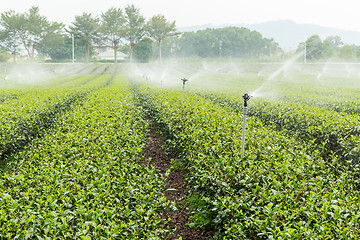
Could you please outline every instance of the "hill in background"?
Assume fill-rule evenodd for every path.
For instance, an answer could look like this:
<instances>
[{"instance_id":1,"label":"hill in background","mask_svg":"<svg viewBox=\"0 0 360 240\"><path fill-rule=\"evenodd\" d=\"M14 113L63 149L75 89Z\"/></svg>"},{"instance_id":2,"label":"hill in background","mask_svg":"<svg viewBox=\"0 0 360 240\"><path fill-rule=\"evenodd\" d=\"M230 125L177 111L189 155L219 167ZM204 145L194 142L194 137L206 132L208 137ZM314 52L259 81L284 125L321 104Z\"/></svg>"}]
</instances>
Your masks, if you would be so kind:
<instances>
[{"instance_id":1,"label":"hill in background","mask_svg":"<svg viewBox=\"0 0 360 240\"><path fill-rule=\"evenodd\" d=\"M356 31L348 31L327 27L325 27L313 24L298 24L291 20L279 20L277 21L272 21L256 24L249 24L251 25L243 24L233 25L227 24L219 25L215 26L210 24L194 26L184 27L180 27L178 30L182 32L195 31L202 30L208 28L221 28L230 26L243 27L260 32L264 37L269 38L273 38L280 46L284 51L288 51L295 50L298 46L300 42L303 42L311 36L316 34L320 36L322 40L329 36L340 36L342 40L345 44L353 44L360 45L360 32Z\"/></svg>"}]
</instances>

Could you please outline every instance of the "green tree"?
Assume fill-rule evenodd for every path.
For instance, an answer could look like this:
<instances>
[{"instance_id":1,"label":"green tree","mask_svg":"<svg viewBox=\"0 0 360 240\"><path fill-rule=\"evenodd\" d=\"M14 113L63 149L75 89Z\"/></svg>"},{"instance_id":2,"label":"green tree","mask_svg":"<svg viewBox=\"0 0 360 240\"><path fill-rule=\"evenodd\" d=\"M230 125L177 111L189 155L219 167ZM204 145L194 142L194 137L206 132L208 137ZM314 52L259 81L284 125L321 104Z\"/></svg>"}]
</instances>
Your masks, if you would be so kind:
<instances>
[{"instance_id":1,"label":"green tree","mask_svg":"<svg viewBox=\"0 0 360 240\"><path fill-rule=\"evenodd\" d=\"M142 62L149 62L153 54L153 49L152 40L148 38L144 38L138 42L134 49L134 57L137 61Z\"/></svg>"},{"instance_id":2,"label":"green tree","mask_svg":"<svg viewBox=\"0 0 360 240\"><path fill-rule=\"evenodd\" d=\"M258 32L248 30L250 29L235 27L225 27L227 28L201 30L196 32L187 32L181 35L180 39L173 42L170 49L178 54L178 56L222 57L255 58L280 52L281 50L276 42L272 39L266 39Z\"/></svg>"},{"instance_id":3,"label":"green tree","mask_svg":"<svg viewBox=\"0 0 360 240\"><path fill-rule=\"evenodd\" d=\"M360 59L360 46L356 46L355 53L355 55L357 59Z\"/></svg>"},{"instance_id":4,"label":"green tree","mask_svg":"<svg viewBox=\"0 0 360 240\"><path fill-rule=\"evenodd\" d=\"M124 26L125 22L125 19L122 10L119 8L111 8L106 12L102 14L101 15L101 22L100 33L101 31L100 43L112 48L114 52L115 63L117 63L117 52L119 48L120 44L122 40L125 36Z\"/></svg>"},{"instance_id":5,"label":"green tree","mask_svg":"<svg viewBox=\"0 0 360 240\"><path fill-rule=\"evenodd\" d=\"M134 48L139 41L143 38L146 32L145 31L146 26L145 19L140 13L139 9L137 7L136 9L134 5L128 5L125 9L125 15L124 13L125 21L125 38L129 41L130 51L130 62L134 61L133 60L133 52Z\"/></svg>"},{"instance_id":6,"label":"green tree","mask_svg":"<svg viewBox=\"0 0 360 240\"><path fill-rule=\"evenodd\" d=\"M51 23L48 28L48 32L39 43L38 46L38 52L53 59L66 59L64 58L70 59L72 57L67 56L65 57L67 51L64 50L64 44L66 36L66 34L63 30L63 24L61 24L54 22L56 23ZM60 57L57 55L63 55L64 57Z\"/></svg>"},{"instance_id":7,"label":"green tree","mask_svg":"<svg viewBox=\"0 0 360 240\"><path fill-rule=\"evenodd\" d=\"M320 59L322 56L323 58L323 49L324 51L323 43L321 39L318 35L313 35L306 40L306 55L307 59L313 60Z\"/></svg>"},{"instance_id":8,"label":"green tree","mask_svg":"<svg viewBox=\"0 0 360 240\"><path fill-rule=\"evenodd\" d=\"M71 59L72 55L72 39L68 35L62 34L51 34L40 43L39 48L39 52L44 55L49 57L54 60L60 60Z\"/></svg>"},{"instance_id":9,"label":"green tree","mask_svg":"<svg viewBox=\"0 0 360 240\"><path fill-rule=\"evenodd\" d=\"M218 36L215 29L206 29L206 30L198 32L198 35L195 42L194 43L197 50L197 55L203 57L217 57L220 49L220 46ZM221 36L220 39L224 39Z\"/></svg>"},{"instance_id":10,"label":"green tree","mask_svg":"<svg viewBox=\"0 0 360 240\"><path fill-rule=\"evenodd\" d=\"M6 12L2 14L1 15L1 23L0 21L1 27L2 25L4 29L0 31L0 47L4 48L8 52L13 56L14 62L16 61L16 55L19 53L21 44L22 44L18 36L17 30L15 22L9 19L13 17L17 18L19 16L16 16L10 12Z\"/></svg>"},{"instance_id":11,"label":"green tree","mask_svg":"<svg viewBox=\"0 0 360 240\"><path fill-rule=\"evenodd\" d=\"M355 51L353 51L353 47L350 45L346 44L340 48L339 51L339 57L342 59L346 60L350 60L354 58L355 56Z\"/></svg>"},{"instance_id":12,"label":"green tree","mask_svg":"<svg viewBox=\"0 0 360 240\"><path fill-rule=\"evenodd\" d=\"M33 60L35 59L35 54L41 42L50 34L55 34L63 30L63 25L59 23L54 22L54 23L49 22L45 17L40 15L38 7L32 6L27 13L16 13L12 10L4 13L1 16L1 24L4 30L2 35L6 37L5 43L5 47L11 51L13 55L15 55L19 46L19 41L21 42L24 48L27 52L30 59Z\"/></svg>"},{"instance_id":13,"label":"green tree","mask_svg":"<svg viewBox=\"0 0 360 240\"><path fill-rule=\"evenodd\" d=\"M168 57L175 56L178 51L179 53L179 47L180 39L178 34L177 36L175 36L164 39L161 45L162 49L161 51L163 57ZM154 51L154 55L159 53L158 52L158 51ZM156 47L156 43L154 43L153 45L155 49ZM159 56L156 55L157 59Z\"/></svg>"},{"instance_id":14,"label":"green tree","mask_svg":"<svg viewBox=\"0 0 360 240\"><path fill-rule=\"evenodd\" d=\"M275 54L283 52L282 51L282 50L277 42L272 38L271 39L265 38L264 41L265 41L264 45L265 43L264 51L261 53L268 56L271 56Z\"/></svg>"},{"instance_id":15,"label":"green tree","mask_svg":"<svg viewBox=\"0 0 360 240\"><path fill-rule=\"evenodd\" d=\"M256 31L252 31L250 32L249 33L249 37L251 40L251 44L248 45L248 56L246 57L252 58L256 58L263 54L265 52L266 46L266 41L265 41L260 33Z\"/></svg>"},{"instance_id":16,"label":"green tree","mask_svg":"<svg viewBox=\"0 0 360 240\"><path fill-rule=\"evenodd\" d=\"M9 60L10 58L10 56L7 52L5 48L0 48L0 62L5 62Z\"/></svg>"},{"instance_id":17,"label":"green tree","mask_svg":"<svg viewBox=\"0 0 360 240\"><path fill-rule=\"evenodd\" d=\"M167 21L165 17L162 15L154 15L149 21L147 25L148 32L151 38L155 40L157 44L160 63L162 60L162 52L161 54L162 47L161 45L163 40L169 37L175 36L177 34L176 31L176 26L175 21L171 22Z\"/></svg>"},{"instance_id":18,"label":"green tree","mask_svg":"<svg viewBox=\"0 0 360 240\"><path fill-rule=\"evenodd\" d=\"M340 37L338 36L328 36L323 42L323 57L328 58L334 56L339 50L339 49L343 44Z\"/></svg>"},{"instance_id":19,"label":"green tree","mask_svg":"<svg viewBox=\"0 0 360 240\"><path fill-rule=\"evenodd\" d=\"M19 52L20 51L20 47L23 43L22 39L25 38L26 34L26 19L24 14L16 13L15 11L11 10L1 14L1 25L3 28L2 32L1 30L2 47L6 48L12 55L14 59L14 63L15 62L16 56Z\"/></svg>"},{"instance_id":20,"label":"green tree","mask_svg":"<svg viewBox=\"0 0 360 240\"><path fill-rule=\"evenodd\" d=\"M87 63L89 61L92 43L93 41L97 41L99 37L99 30L100 26L99 23L99 19L95 17L93 17L91 13L84 13L80 16L75 16L75 20L69 28L70 29L70 33L74 35L78 43L80 43L79 42L85 46L85 53Z\"/></svg>"},{"instance_id":21,"label":"green tree","mask_svg":"<svg viewBox=\"0 0 360 240\"><path fill-rule=\"evenodd\" d=\"M57 34L51 35L45 39L39 46L39 52L44 55L49 57L53 60L72 60L72 38L70 33L64 34ZM75 55L76 59L86 59L86 52L85 45L79 39L75 39ZM91 47L90 49L90 54L92 54Z\"/></svg>"},{"instance_id":22,"label":"green tree","mask_svg":"<svg viewBox=\"0 0 360 240\"><path fill-rule=\"evenodd\" d=\"M177 44L178 46L177 50L175 54L181 57L185 57L194 56L198 55L197 52L196 46L194 46L194 42L196 41L197 35L196 33L192 32L186 32L182 34Z\"/></svg>"},{"instance_id":23,"label":"green tree","mask_svg":"<svg viewBox=\"0 0 360 240\"><path fill-rule=\"evenodd\" d=\"M30 59L34 60L35 55L35 51L40 43L49 32L49 31L51 27L49 22L46 18L45 16L41 16L39 12L39 8L37 7L31 7L28 13L25 14L26 24L26 30L22 38L24 45L25 48L29 55ZM57 26L60 27L60 25Z\"/></svg>"},{"instance_id":24,"label":"green tree","mask_svg":"<svg viewBox=\"0 0 360 240\"><path fill-rule=\"evenodd\" d=\"M182 35L180 39L178 51L180 55L185 57L189 56L210 57L217 57L219 53L219 40L216 35L214 29L207 29L203 30L195 32L197 33L191 32L187 32Z\"/></svg>"}]
</instances>

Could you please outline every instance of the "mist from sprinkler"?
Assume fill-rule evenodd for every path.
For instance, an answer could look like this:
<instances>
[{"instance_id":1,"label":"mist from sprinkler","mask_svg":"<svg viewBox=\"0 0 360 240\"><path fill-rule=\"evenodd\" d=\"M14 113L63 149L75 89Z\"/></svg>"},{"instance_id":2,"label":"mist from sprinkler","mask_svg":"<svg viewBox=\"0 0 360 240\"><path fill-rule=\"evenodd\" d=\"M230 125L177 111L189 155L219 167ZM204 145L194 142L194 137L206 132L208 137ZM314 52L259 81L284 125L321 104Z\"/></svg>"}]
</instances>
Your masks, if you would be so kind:
<instances>
[{"instance_id":1,"label":"mist from sprinkler","mask_svg":"<svg viewBox=\"0 0 360 240\"><path fill-rule=\"evenodd\" d=\"M327 61L324 65L320 73L318 73L316 80L317 78L317 80L321 78L327 71L328 69L329 61Z\"/></svg>"},{"instance_id":2,"label":"mist from sprinkler","mask_svg":"<svg viewBox=\"0 0 360 240\"><path fill-rule=\"evenodd\" d=\"M298 59L302 56L304 55L304 51L301 52L291 58L287 61L279 68L269 76L263 84L251 93L253 95L260 96L263 91L264 87L265 87L271 83L278 75L282 73L283 74L283 78L286 78L286 70Z\"/></svg>"}]
</instances>

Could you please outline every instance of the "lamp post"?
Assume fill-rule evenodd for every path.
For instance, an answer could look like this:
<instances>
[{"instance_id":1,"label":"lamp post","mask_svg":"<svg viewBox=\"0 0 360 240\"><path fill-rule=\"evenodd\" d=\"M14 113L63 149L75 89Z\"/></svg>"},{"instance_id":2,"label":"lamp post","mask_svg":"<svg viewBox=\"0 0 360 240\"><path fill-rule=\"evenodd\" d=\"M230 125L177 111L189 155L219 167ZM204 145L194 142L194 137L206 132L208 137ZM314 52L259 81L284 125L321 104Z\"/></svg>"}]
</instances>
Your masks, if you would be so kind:
<instances>
[{"instance_id":1,"label":"lamp post","mask_svg":"<svg viewBox=\"0 0 360 240\"><path fill-rule=\"evenodd\" d=\"M243 114L243 121L242 138L241 151L241 155L242 159L244 157L245 147L245 142L246 124L246 120L248 109L247 105L247 101L249 101L252 96L251 96L246 93L243 96L244 101Z\"/></svg>"}]
</instances>

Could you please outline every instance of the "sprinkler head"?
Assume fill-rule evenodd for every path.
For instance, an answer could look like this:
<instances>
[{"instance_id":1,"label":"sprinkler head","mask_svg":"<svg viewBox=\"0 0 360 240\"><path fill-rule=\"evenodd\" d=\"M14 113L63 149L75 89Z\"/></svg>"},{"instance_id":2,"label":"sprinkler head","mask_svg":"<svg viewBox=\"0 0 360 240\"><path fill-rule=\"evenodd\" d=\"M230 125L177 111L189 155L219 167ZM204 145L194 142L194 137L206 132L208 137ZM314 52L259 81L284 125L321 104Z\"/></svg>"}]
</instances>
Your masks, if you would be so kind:
<instances>
[{"instance_id":1,"label":"sprinkler head","mask_svg":"<svg viewBox=\"0 0 360 240\"><path fill-rule=\"evenodd\" d=\"M244 102L244 107L247 107L247 101L251 99L249 98L253 97L248 94L246 92L243 96Z\"/></svg>"},{"instance_id":2,"label":"sprinkler head","mask_svg":"<svg viewBox=\"0 0 360 240\"><path fill-rule=\"evenodd\" d=\"M183 82L184 85L188 80L189 79L184 78L180 80L184 81Z\"/></svg>"}]
</instances>

